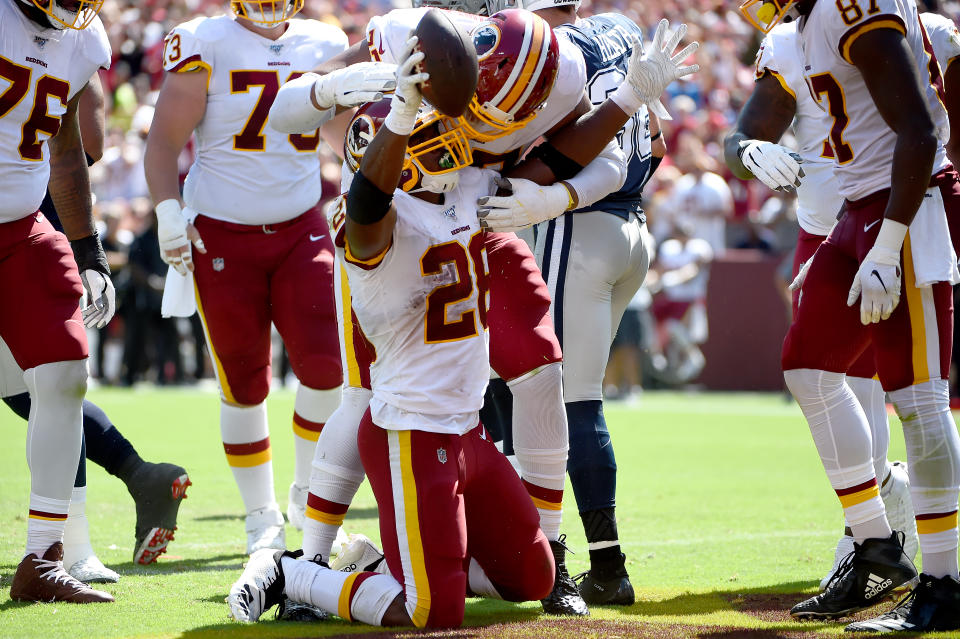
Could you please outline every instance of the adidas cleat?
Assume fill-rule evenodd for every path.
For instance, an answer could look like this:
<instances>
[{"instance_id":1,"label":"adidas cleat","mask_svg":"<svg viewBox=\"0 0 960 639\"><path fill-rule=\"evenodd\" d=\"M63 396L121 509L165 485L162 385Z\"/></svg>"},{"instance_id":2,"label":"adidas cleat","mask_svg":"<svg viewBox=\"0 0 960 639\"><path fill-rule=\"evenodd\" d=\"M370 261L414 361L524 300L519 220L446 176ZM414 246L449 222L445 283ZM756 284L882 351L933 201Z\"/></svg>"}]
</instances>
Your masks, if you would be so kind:
<instances>
[{"instance_id":1,"label":"adidas cleat","mask_svg":"<svg viewBox=\"0 0 960 639\"><path fill-rule=\"evenodd\" d=\"M842 562L822 593L796 604L789 612L797 620L828 620L841 618L878 604L891 594L894 589L916 577L916 569L903 552L903 533L894 532L889 539L871 538L860 544L854 543L854 550Z\"/></svg>"},{"instance_id":2,"label":"adidas cleat","mask_svg":"<svg viewBox=\"0 0 960 639\"><path fill-rule=\"evenodd\" d=\"M251 555L257 551L263 549L283 550L286 546L283 514L274 503L272 506L259 509L248 513L245 520L245 525L247 536L247 554Z\"/></svg>"},{"instance_id":3,"label":"adidas cleat","mask_svg":"<svg viewBox=\"0 0 960 639\"><path fill-rule=\"evenodd\" d=\"M362 534L349 534L347 540L342 549L330 563L330 569L349 573L358 572L376 572L382 574L388 574L387 565L383 554L373 543L369 538Z\"/></svg>"},{"instance_id":4,"label":"adidas cleat","mask_svg":"<svg viewBox=\"0 0 960 639\"><path fill-rule=\"evenodd\" d=\"M106 567L96 555L91 555L74 562L67 571L69 575L79 581L87 584L94 583L115 583L119 581L119 574L112 570Z\"/></svg>"},{"instance_id":5,"label":"adidas cleat","mask_svg":"<svg viewBox=\"0 0 960 639\"><path fill-rule=\"evenodd\" d=\"M568 573L565 563L565 554L568 549L565 543L566 536L562 535L555 541L551 541L550 545L555 561L555 579L553 588L547 598L540 601L545 613L553 615L589 616L589 610L575 583Z\"/></svg>"},{"instance_id":6,"label":"adidas cleat","mask_svg":"<svg viewBox=\"0 0 960 639\"><path fill-rule=\"evenodd\" d=\"M285 580L281 563L283 556L297 558L300 554L283 550L261 549L251 555L240 578L233 584L227 599L231 617L239 621L256 622L262 614L274 606L282 603L285 598L284 592Z\"/></svg>"},{"instance_id":7,"label":"adidas cleat","mask_svg":"<svg viewBox=\"0 0 960 639\"><path fill-rule=\"evenodd\" d=\"M141 466L135 471L128 482L128 489L136 504L135 548L133 558L134 563L145 565L152 563L167 550L168 543L174 539L174 532L177 528L177 516L181 501L186 498L186 490L192 484L186 471L181 467L172 464L143 462Z\"/></svg>"},{"instance_id":8,"label":"adidas cleat","mask_svg":"<svg viewBox=\"0 0 960 639\"><path fill-rule=\"evenodd\" d=\"M917 554L919 547L919 541L911 494L907 464L899 461L894 461L891 465L890 475L886 485L881 486L880 495L883 500L889 523L892 529L902 531L905 535L903 547L906 555L912 562Z\"/></svg>"},{"instance_id":9,"label":"adidas cleat","mask_svg":"<svg viewBox=\"0 0 960 639\"><path fill-rule=\"evenodd\" d=\"M819 585L819 589L822 593L826 589L827 585L833 578L842 562L854 549L854 537L847 535L842 535L839 540L836 547L834 561L832 568L822 579Z\"/></svg>"},{"instance_id":10,"label":"adidas cleat","mask_svg":"<svg viewBox=\"0 0 960 639\"><path fill-rule=\"evenodd\" d=\"M295 482L291 483L288 495L288 504L286 513L288 522L298 530L303 530L305 518L307 496L309 491L307 487L300 488Z\"/></svg>"},{"instance_id":11,"label":"adidas cleat","mask_svg":"<svg viewBox=\"0 0 960 639\"><path fill-rule=\"evenodd\" d=\"M948 576L934 578L925 574L921 574L916 588L908 594L890 611L875 618L850 624L844 630L852 632L875 632L879 633L898 632L916 632L960 630L960 583Z\"/></svg>"}]
</instances>

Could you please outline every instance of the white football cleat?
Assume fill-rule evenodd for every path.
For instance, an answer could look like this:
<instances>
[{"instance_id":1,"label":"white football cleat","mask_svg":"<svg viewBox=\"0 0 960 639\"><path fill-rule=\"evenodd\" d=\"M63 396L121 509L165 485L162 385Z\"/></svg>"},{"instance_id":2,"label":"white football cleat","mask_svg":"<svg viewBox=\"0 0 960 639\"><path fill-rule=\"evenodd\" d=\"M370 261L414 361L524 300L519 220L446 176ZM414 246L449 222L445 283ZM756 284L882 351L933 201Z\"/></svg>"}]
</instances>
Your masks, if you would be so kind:
<instances>
[{"instance_id":1,"label":"white football cleat","mask_svg":"<svg viewBox=\"0 0 960 639\"><path fill-rule=\"evenodd\" d=\"M885 506L888 521L891 529L903 532L905 536L903 547L906 555L912 562L915 558L919 547L919 541L910 490L910 485L906 462L894 461L891 465L890 475L886 485L881 487L880 494Z\"/></svg>"},{"instance_id":2,"label":"white football cleat","mask_svg":"<svg viewBox=\"0 0 960 639\"><path fill-rule=\"evenodd\" d=\"M285 546L284 518L276 504L272 506L253 511L246 516L247 548L247 553L251 555L259 550L265 549L284 550Z\"/></svg>"},{"instance_id":3,"label":"white football cleat","mask_svg":"<svg viewBox=\"0 0 960 639\"><path fill-rule=\"evenodd\" d=\"M825 577L820 581L819 588L821 592L825 590L826 586L833 577L844 558L854 551L854 537L843 534L839 540L836 547L834 563L832 567Z\"/></svg>"},{"instance_id":4,"label":"white football cleat","mask_svg":"<svg viewBox=\"0 0 960 639\"><path fill-rule=\"evenodd\" d=\"M238 621L249 622L256 622L261 615L275 605L280 604L283 599L284 580L281 562L282 556L292 556L292 553L270 549L261 549L251 555L240 578L232 585L227 599L231 617Z\"/></svg>"},{"instance_id":5,"label":"white football cleat","mask_svg":"<svg viewBox=\"0 0 960 639\"><path fill-rule=\"evenodd\" d=\"M67 572L74 578L85 583L115 583L119 581L119 574L105 566L96 555L90 555L73 563Z\"/></svg>"},{"instance_id":6,"label":"white football cleat","mask_svg":"<svg viewBox=\"0 0 960 639\"><path fill-rule=\"evenodd\" d=\"M379 550L369 538L362 534L348 534L348 541L340 552L330 564L331 569L349 573L370 571L385 574L389 573L383 553Z\"/></svg>"},{"instance_id":7,"label":"white football cleat","mask_svg":"<svg viewBox=\"0 0 960 639\"><path fill-rule=\"evenodd\" d=\"M338 527L336 536L331 546L330 557L338 556L342 552L344 547L348 544L350 540L348 536L344 531L342 526Z\"/></svg>"},{"instance_id":8,"label":"white football cleat","mask_svg":"<svg viewBox=\"0 0 960 639\"><path fill-rule=\"evenodd\" d=\"M290 485L288 496L287 519L297 530L303 530L305 517L306 505L309 488L305 487L301 488L295 482Z\"/></svg>"}]
</instances>

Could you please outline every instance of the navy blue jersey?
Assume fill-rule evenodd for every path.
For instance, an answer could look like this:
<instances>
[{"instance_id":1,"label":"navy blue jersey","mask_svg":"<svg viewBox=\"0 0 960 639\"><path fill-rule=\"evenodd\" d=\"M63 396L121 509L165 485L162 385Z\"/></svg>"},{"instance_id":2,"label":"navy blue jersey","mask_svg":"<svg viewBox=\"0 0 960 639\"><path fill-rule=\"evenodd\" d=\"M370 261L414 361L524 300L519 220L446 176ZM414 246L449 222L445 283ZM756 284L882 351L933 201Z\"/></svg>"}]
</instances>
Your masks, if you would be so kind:
<instances>
[{"instance_id":1,"label":"navy blue jersey","mask_svg":"<svg viewBox=\"0 0 960 639\"><path fill-rule=\"evenodd\" d=\"M600 105L625 79L634 37L642 39L643 34L640 28L628 18L616 13L603 13L584 19L579 19L576 25L563 25L554 31L562 34L579 47L586 61L587 93L593 105ZM645 106L630 118L617 135L617 139L628 160L628 172L626 180L622 188L583 210L601 210L627 218L631 211L639 211L642 190L650 176L651 145L648 112Z\"/></svg>"}]
</instances>

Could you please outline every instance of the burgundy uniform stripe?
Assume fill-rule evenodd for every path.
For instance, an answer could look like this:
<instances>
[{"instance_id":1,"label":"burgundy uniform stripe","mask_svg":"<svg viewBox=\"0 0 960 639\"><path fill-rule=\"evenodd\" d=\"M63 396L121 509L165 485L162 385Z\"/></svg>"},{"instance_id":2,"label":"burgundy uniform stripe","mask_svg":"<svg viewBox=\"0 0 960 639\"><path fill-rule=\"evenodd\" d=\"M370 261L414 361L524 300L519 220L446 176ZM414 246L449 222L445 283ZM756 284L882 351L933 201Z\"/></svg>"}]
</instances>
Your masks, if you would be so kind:
<instances>
[{"instance_id":1,"label":"burgundy uniform stripe","mask_svg":"<svg viewBox=\"0 0 960 639\"><path fill-rule=\"evenodd\" d=\"M951 511L942 513L935 513L919 514L915 516L915 520L929 520L943 518L951 516L957 513L959 511L955 510Z\"/></svg>"},{"instance_id":2,"label":"burgundy uniform stripe","mask_svg":"<svg viewBox=\"0 0 960 639\"><path fill-rule=\"evenodd\" d=\"M170 72L177 72L184 67L189 64L195 62L200 62L203 60L199 54L195 54L183 60L175 66L171 68Z\"/></svg>"},{"instance_id":3,"label":"burgundy uniform stripe","mask_svg":"<svg viewBox=\"0 0 960 639\"><path fill-rule=\"evenodd\" d=\"M877 485L876 477L870 480L855 486L843 489L836 489L835 491L838 496L843 496L860 492Z\"/></svg>"},{"instance_id":4,"label":"burgundy uniform stripe","mask_svg":"<svg viewBox=\"0 0 960 639\"><path fill-rule=\"evenodd\" d=\"M563 498L563 490L553 490L532 484L525 480L521 480L524 487L531 496L541 500L553 503L561 503Z\"/></svg>"},{"instance_id":5,"label":"burgundy uniform stripe","mask_svg":"<svg viewBox=\"0 0 960 639\"><path fill-rule=\"evenodd\" d=\"M349 601L352 603L353 598L359 587L365 580L377 574L373 572L364 572L359 574L352 584L349 595Z\"/></svg>"},{"instance_id":6,"label":"burgundy uniform stripe","mask_svg":"<svg viewBox=\"0 0 960 639\"><path fill-rule=\"evenodd\" d=\"M308 493L307 506L314 509L328 514L337 515L345 514L348 510L349 504L341 504L318 497L312 493Z\"/></svg>"},{"instance_id":7,"label":"burgundy uniform stripe","mask_svg":"<svg viewBox=\"0 0 960 639\"><path fill-rule=\"evenodd\" d=\"M270 448L269 436L256 442L233 444L225 443L223 444L226 455L250 455L265 451Z\"/></svg>"},{"instance_id":8,"label":"burgundy uniform stripe","mask_svg":"<svg viewBox=\"0 0 960 639\"><path fill-rule=\"evenodd\" d=\"M66 519L68 515L65 513L55 513L30 509L28 514L31 516L47 518L52 519Z\"/></svg>"},{"instance_id":9,"label":"burgundy uniform stripe","mask_svg":"<svg viewBox=\"0 0 960 639\"><path fill-rule=\"evenodd\" d=\"M295 412L293 418L294 423L295 423L303 429L315 432L321 432L325 424L321 422L314 422L306 419Z\"/></svg>"}]
</instances>

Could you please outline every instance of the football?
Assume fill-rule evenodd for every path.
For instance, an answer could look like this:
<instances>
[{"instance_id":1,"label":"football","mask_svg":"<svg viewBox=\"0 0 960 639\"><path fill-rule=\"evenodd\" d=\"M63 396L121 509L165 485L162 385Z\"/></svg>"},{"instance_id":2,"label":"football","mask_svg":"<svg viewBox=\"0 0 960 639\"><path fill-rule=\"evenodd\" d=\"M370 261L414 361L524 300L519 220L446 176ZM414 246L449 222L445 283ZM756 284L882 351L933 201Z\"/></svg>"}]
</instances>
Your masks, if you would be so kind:
<instances>
[{"instance_id":1,"label":"football","mask_svg":"<svg viewBox=\"0 0 960 639\"><path fill-rule=\"evenodd\" d=\"M430 8L423 16L414 32L419 39L418 48L426 54L421 69L430 75L430 79L422 84L423 98L446 116L457 117L464 113L475 92L478 79L478 61L476 51L470 36L456 25L444 11Z\"/></svg>"}]
</instances>

